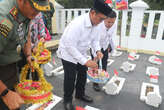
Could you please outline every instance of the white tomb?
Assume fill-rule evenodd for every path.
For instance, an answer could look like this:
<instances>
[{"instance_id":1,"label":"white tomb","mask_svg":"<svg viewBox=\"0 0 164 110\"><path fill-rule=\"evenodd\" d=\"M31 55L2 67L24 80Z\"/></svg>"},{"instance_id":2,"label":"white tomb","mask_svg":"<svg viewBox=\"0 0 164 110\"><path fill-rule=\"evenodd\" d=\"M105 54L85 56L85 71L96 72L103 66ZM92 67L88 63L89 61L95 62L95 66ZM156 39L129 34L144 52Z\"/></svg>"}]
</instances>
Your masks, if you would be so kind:
<instances>
[{"instance_id":1,"label":"white tomb","mask_svg":"<svg viewBox=\"0 0 164 110\"><path fill-rule=\"evenodd\" d=\"M135 61L133 60L138 60L140 55L136 54L135 52L131 52L130 54L129 52L128 59L128 60Z\"/></svg>"},{"instance_id":2,"label":"white tomb","mask_svg":"<svg viewBox=\"0 0 164 110\"><path fill-rule=\"evenodd\" d=\"M100 109L93 107L87 105L85 108L85 110L100 110Z\"/></svg>"},{"instance_id":3,"label":"white tomb","mask_svg":"<svg viewBox=\"0 0 164 110\"><path fill-rule=\"evenodd\" d=\"M154 107L159 107L160 103L161 105L162 99L162 98L159 91L159 87L160 86L149 83L147 83L143 82L142 84L140 96L140 100L145 102L145 103Z\"/></svg>"},{"instance_id":4,"label":"white tomb","mask_svg":"<svg viewBox=\"0 0 164 110\"><path fill-rule=\"evenodd\" d=\"M127 60L125 63L124 61L120 68L122 70L125 72L129 72L134 70L136 66L136 64L129 63Z\"/></svg>"},{"instance_id":5,"label":"white tomb","mask_svg":"<svg viewBox=\"0 0 164 110\"><path fill-rule=\"evenodd\" d=\"M155 67L148 66L146 72L146 74L150 76L151 75L155 75L159 76L159 69Z\"/></svg>"},{"instance_id":6,"label":"white tomb","mask_svg":"<svg viewBox=\"0 0 164 110\"><path fill-rule=\"evenodd\" d=\"M103 89L105 92L106 93L110 95L114 95L119 94L124 84L125 80L125 78L117 77L118 76L113 76L109 82L103 87Z\"/></svg>"},{"instance_id":7,"label":"white tomb","mask_svg":"<svg viewBox=\"0 0 164 110\"><path fill-rule=\"evenodd\" d=\"M58 67L51 71L50 73L54 74L54 76L56 76L64 73L63 66L59 66L61 67Z\"/></svg>"},{"instance_id":8,"label":"white tomb","mask_svg":"<svg viewBox=\"0 0 164 110\"><path fill-rule=\"evenodd\" d=\"M54 94L52 100L46 103L40 104L34 104L26 109L27 110L35 110L39 109L40 110L39 107L40 108L44 108L42 109L41 110L50 110L57 104L62 100L62 98L55 95Z\"/></svg>"},{"instance_id":9,"label":"white tomb","mask_svg":"<svg viewBox=\"0 0 164 110\"><path fill-rule=\"evenodd\" d=\"M121 50L121 46L118 45L116 48L117 50Z\"/></svg>"},{"instance_id":10,"label":"white tomb","mask_svg":"<svg viewBox=\"0 0 164 110\"><path fill-rule=\"evenodd\" d=\"M154 83L158 83L158 76L156 75L150 75L150 82Z\"/></svg>"},{"instance_id":11,"label":"white tomb","mask_svg":"<svg viewBox=\"0 0 164 110\"><path fill-rule=\"evenodd\" d=\"M156 56L150 56L149 58L149 62L154 64L158 64L158 65L162 64L162 60Z\"/></svg>"},{"instance_id":12,"label":"white tomb","mask_svg":"<svg viewBox=\"0 0 164 110\"><path fill-rule=\"evenodd\" d=\"M121 56L123 52L115 50L113 50L113 52L111 54L112 57L116 57Z\"/></svg>"},{"instance_id":13,"label":"white tomb","mask_svg":"<svg viewBox=\"0 0 164 110\"><path fill-rule=\"evenodd\" d=\"M42 64L41 67L43 70L45 75L50 77L51 75L52 77L52 73L51 72L53 69L54 68L52 64L48 62L47 64Z\"/></svg>"},{"instance_id":14,"label":"white tomb","mask_svg":"<svg viewBox=\"0 0 164 110\"><path fill-rule=\"evenodd\" d=\"M110 66L114 61L115 60L109 59L107 61L107 66Z\"/></svg>"}]
</instances>

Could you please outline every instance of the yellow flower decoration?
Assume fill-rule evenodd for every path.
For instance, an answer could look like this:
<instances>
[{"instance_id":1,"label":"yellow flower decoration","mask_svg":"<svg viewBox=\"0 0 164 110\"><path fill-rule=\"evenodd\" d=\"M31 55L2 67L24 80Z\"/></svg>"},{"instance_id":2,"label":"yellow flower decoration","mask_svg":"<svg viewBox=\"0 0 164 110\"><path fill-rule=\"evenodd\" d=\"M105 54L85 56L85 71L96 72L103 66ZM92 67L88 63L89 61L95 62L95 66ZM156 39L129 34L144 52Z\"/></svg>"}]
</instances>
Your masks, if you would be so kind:
<instances>
[{"instance_id":1,"label":"yellow flower decoration","mask_svg":"<svg viewBox=\"0 0 164 110\"><path fill-rule=\"evenodd\" d=\"M16 84L16 90L24 100L26 104L31 103L44 103L52 99L52 92L51 92L53 88L51 84L47 82L45 78L44 79L43 71L36 62L33 62L33 68L38 74L39 79L38 81L28 80L26 79L28 72L28 71L30 68L29 64L26 64L22 69L20 77L20 82L17 86Z\"/></svg>"},{"instance_id":2,"label":"yellow flower decoration","mask_svg":"<svg viewBox=\"0 0 164 110\"><path fill-rule=\"evenodd\" d=\"M44 64L48 63L51 59L51 52L47 49L45 48L43 42L40 41L38 44L37 49L37 51L36 55L33 55L36 60L37 58L37 63L40 64Z\"/></svg>"}]
</instances>

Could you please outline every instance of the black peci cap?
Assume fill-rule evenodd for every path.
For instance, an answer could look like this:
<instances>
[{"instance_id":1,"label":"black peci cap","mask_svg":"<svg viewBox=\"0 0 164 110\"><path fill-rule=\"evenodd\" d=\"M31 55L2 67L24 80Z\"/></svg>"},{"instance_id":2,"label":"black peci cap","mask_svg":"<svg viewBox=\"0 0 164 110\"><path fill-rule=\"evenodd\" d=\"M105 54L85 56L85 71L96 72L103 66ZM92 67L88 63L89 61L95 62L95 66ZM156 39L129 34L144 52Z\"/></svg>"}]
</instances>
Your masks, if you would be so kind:
<instances>
[{"instance_id":1,"label":"black peci cap","mask_svg":"<svg viewBox=\"0 0 164 110\"><path fill-rule=\"evenodd\" d=\"M93 8L99 12L105 15L105 16L109 16L109 15L112 11L112 9L107 3L106 4L104 0L94 0L94 7Z\"/></svg>"}]
</instances>

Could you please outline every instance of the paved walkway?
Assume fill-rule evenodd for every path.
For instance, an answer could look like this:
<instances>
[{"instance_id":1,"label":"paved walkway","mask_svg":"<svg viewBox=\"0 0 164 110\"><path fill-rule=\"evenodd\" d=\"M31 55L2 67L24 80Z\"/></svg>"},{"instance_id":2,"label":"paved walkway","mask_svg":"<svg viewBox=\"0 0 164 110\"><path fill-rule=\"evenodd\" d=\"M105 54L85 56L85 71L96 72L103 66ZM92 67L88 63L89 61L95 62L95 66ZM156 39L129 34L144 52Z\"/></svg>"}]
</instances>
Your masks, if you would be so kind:
<instances>
[{"instance_id":1,"label":"paved walkway","mask_svg":"<svg viewBox=\"0 0 164 110\"><path fill-rule=\"evenodd\" d=\"M91 82L87 83L86 88L86 92L89 96L93 97L94 101L93 103L85 103L74 99L73 102L74 104L79 106L84 107L87 105L97 108L101 110L164 110L164 103L162 103L158 109L155 108L147 105L139 99L140 95L141 88L142 82L150 82L150 78L146 75L146 70L147 66L154 66L159 68L159 74L160 72L159 80L157 84L160 88L160 92L162 97L164 97L164 80L163 82L164 76L164 72L163 74L164 68L164 64L160 65L158 65L152 64L148 62L148 58L152 55L139 54L140 56L139 60L135 61L128 61L137 65L133 72L126 73L119 69L121 65L123 62L128 60L128 54L127 52L123 52L122 56L117 57L113 57L109 58L114 60L114 61L107 69L110 74L110 76L113 76L114 72L112 71L116 68L118 72L120 77L126 78L123 88L119 94L115 96L111 96L104 93L104 91L99 92L95 92L92 88L92 84ZM59 75L45 78L54 86L53 93L58 96L61 97L63 96L63 74ZM64 110L63 105L61 100L52 110ZM60 59L56 58L56 54L54 53L53 53L55 60L56 64L58 64L54 67L56 68L62 65ZM164 57L160 57L163 61L164 61Z\"/></svg>"}]
</instances>

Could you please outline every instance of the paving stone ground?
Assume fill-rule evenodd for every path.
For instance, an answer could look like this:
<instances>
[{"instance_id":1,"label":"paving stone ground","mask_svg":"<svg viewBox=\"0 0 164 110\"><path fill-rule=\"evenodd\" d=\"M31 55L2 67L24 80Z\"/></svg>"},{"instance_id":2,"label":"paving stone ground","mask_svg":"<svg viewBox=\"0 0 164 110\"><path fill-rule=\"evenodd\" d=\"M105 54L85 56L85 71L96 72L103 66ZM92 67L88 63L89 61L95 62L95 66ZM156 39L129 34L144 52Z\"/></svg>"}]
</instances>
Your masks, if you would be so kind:
<instances>
[{"instance_id":1,"label":"paving stone ground","mask_svg":"<svg viewBox=\"0 0 164 110\"><path fill-rule=\"evenodd\" d=\"M159 68L160 75L159 78L157 85L159 85L160 89L161 96L164 97L164 80L163 82L164 76L164 72L163 74L164 68L164 64L160 65L158 65L152 64L148 62L148 58L152 55L140 54L139 60L135 61L129 61L137 65L134 71L132 72L126 73L122 71L119 69L122 63L128 59L128 54L127 52L123 52L123 54L119 57L112 57L110 58L116 60L109 66L107 70L110 74L110 76L113 76L114 73L113 72L114 69L117 69L118 72L120 77L122 77L126 78L123 88L119 94L115 96L111 96L104 93L104 91L99 92L95 92L92 88L92 83L87 83L86 88L86 94L87 94L92 97L93 97L94 101L93 103L88 103L82 102L78 100L74 99L73 102L74 104L79 106L84 107L87 105L98 108L102 110L164 110L164 104L163 101L159 108L155 108L147 105L139 99L140 95L141 88L142 82L150 82L150 80L148 76L146 74L146 67L149 66L154 66ZM63 74L58 76L46 77L46 79L54 86L53 93L56 95L62 97L63 95ZM62 101L56 105L52 110L64 110ZM54 57L55 57L55 61L57 64L54 68L61 66L61 62L60 59L57 58L55 53L53 53ZM161 57L160 58L164 61L164 57L159 56Z\"/></svg>"},{"instance_id":2,"label":"paving stone ground","mask_svg":"<svg viewBox=\"0 0 164 110\"><path fill-rule=\"evenodd\" d=\"M114 73L113 71L115 68L118 72L120 77L126 78L123 88L119 94L115 96L111 96L104 93L104 91L99 92L95 92L92 88L92 84L91 82L87 83L86 88L86 94L92 97L93 97L94 101L93 103L86 103L75 99L74 98L73 103L78 106L84 107L87 105L97 108L101 110L164 110L164 105L163 101L159 108L155 108L147 105L139 99L140 95L141 88L142 82L150 82L150 78L146 75L146 70L147 66L151 66L158 67L159 69L159 75L160 73L159 79L157 85L159 85L160 89L161 96L164 97L164 64L160 65L151 64L148 60L148 58L152 55L143 54L139 54L140 56L139 60L135 61L128 61L137 65L134 71L127 73L126 73L119 69L121 65L123 62L128 60L128 53L124 51L122 55L118 57L109 57L115 61L107 68L107 70L112 78ZM49 77L45 76L47 80L48 81L54 86L53 91L54 94L60 97L63 97L63 74L61 74L61 75ZM55 57L55 61L57 65L54 66L54 69L62 65L60 59L57 59L55 51L51 54ZM52 110L64 110L63 103L63 101L62 101L56 105ZM164 57L160 56L158 57L161 58L164 62ZM21 110L25 109L23 106Z\"/></svg>"}]
</instances>

